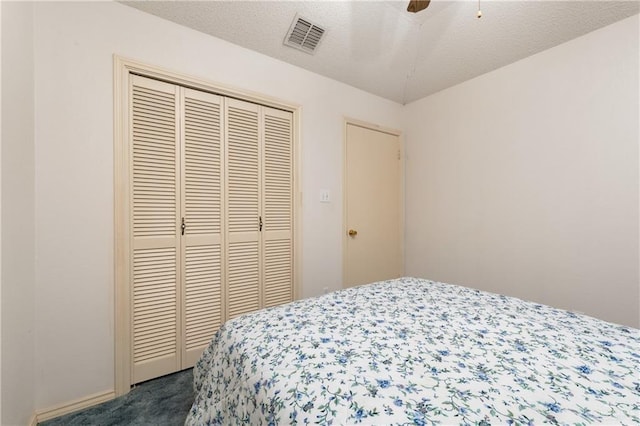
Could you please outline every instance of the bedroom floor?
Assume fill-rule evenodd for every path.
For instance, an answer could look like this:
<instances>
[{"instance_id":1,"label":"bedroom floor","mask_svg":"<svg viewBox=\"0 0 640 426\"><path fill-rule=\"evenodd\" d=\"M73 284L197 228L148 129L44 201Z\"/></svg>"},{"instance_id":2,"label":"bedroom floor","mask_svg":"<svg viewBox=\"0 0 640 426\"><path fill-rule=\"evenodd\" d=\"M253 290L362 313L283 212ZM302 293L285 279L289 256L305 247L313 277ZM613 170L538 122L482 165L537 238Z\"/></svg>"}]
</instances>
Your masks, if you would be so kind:
<instances>
[{"instance_id":1,"label":"bedroom floor","mask_svg":"<svg viewBox=\"0 0 640 426\"><path fill-rule=\"evenodd\" d=\"M115 425L183 425L194 399L192 373L192 369L183 371L145 382L137 386L126 395L88 409L43 422L38 424L44 426L61 426L98 425L102 426Z\"/></svg>"}]
</instances>

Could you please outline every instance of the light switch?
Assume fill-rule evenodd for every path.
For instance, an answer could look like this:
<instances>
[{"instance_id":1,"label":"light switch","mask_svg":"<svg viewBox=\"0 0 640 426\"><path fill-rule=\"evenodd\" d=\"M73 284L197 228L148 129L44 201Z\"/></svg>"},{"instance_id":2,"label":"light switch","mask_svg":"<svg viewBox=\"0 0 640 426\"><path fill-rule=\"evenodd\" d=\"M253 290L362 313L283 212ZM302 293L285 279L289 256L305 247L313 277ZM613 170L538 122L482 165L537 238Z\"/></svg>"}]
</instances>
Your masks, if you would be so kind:
<instances>
[{"instance_id":1,"label":"light switch","mask_svg":"<svg viewBox=\"0 0 640 426\"><path fill-rule=\"evenodd\" d=\"M327 203L331 202L330 201L330 191L328 190L322 190L320 194L320 202Z\"/></svg>"}]
</instances>

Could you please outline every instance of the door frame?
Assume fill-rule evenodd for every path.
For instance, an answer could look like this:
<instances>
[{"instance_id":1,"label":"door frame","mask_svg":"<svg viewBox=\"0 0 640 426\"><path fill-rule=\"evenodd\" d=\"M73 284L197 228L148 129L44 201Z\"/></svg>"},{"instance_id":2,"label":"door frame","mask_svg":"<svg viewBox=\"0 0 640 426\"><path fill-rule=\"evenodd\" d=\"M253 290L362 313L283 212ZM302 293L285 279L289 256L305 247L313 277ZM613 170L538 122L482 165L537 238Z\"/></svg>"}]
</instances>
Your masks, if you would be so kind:
<instances>
[{"instance_id":1,"label":"door frame","mask_svg":"<svg viewBox=\"0 0 640 426\"><path fill-rule=\"evenodd\" d=\"M342 236L342 288L346 288L347 268L347 255L348 233L347 213L348 209L347 188L347 130L349 125L357 126L363 128L388 134L398 137L400 149L400 207L399 205L400 217L399 233L401 262L402 268L401 273L404 274L405 268L405 167L405 156L404 137L400 130L385 127L364 121L348 117L344 117L343 140L343 177L342 181L343 195L343 213Z\"/></svg>"},{"instance_id":2,"label":"door frame","mask_svg":"<svg viewBox=\"0 0 640 426\"><path fill-rule=\"evenodd\" d=\"M249 91L150 65L113 54L114 142L114 321L114 389L116 397L130 392L132 378L131 363L131 334L130 330L131 308L130 280L132 268L129 255L131 247L130 210L129 200L130 194L130 160L129 156L131 141L129 111L129 84L131 75L138 75L227 97L236 98L261 105L291 112L293 116L293 242L293 300L301 298L302 280L302 192L301 116L302 112L301 105Z\"/></svg>"}]
</instances>

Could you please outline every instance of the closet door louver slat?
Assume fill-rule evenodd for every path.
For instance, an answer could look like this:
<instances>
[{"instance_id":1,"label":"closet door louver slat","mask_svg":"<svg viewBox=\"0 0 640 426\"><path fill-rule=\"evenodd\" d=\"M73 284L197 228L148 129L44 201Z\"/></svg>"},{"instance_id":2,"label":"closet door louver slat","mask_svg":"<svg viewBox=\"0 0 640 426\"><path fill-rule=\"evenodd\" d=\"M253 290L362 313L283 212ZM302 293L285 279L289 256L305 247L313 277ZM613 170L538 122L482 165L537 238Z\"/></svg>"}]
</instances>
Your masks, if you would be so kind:
<instances>
[{"instance_id":1,"label":"closet door louver slat","mask_svg":"<svg viewBox=\"0 0 640 426\"><path fill-rule=\"evenodd\" d=\"M179 312L178 276L180 268L178 255L179 243L177 228L179 189L176 179L178 168L177 115L177 90L175 86L133 75L131 82L131 107L130 111L131 129L131 192L133 248L132 259L132 343L133 379L135 383L175 371L178 367L179 347Z\"/></svg>"},{"instance_id":2,"label":"closet door louver slat","mask_svg":"<svg viewBox=\"0 0 640 426\"><path fill-rule=\"evenodd\" d=\"M183 207L185 220L184 251L184 295L185 325L182 368L188 368L193 366L221 324L223 318L222 305L222 249L221 245L222 209L221 150L223 122L221 106L223 102L219 96L189 89L183 89L184 94L183 113L184 177L183 175L184 194Z\"/></svg>"},{"instance_id":3,"label":"closet door louver slat","mask_svg":"<svg viewBox=\"0 0 640 426\"><path fill-rule=\"evenodd\" d=\"M264 217L263 244L262 256L264 268L262 289L263 293L264 307L269 307L291 302L293 298L293 242L292 237L293 219L293 185L292 154L293 118L291 113L264 107L264 150L263 195Z\"/></svg>"},{"instance_id":4,"label":"closet door louver slat","mask_svg":"<svg viewBox=\"0 0 640 426\"><path fill-rule=\"evenodd\" d=\"M226 211L227 225L227 268L227 290L226 295L227 319L231 319L243 314L260 308L259 222L260 164L260 141L258 105L230 99L226 103L226 180L227 186L226 191L227 207Z\"/></svg>"}]
</instances>

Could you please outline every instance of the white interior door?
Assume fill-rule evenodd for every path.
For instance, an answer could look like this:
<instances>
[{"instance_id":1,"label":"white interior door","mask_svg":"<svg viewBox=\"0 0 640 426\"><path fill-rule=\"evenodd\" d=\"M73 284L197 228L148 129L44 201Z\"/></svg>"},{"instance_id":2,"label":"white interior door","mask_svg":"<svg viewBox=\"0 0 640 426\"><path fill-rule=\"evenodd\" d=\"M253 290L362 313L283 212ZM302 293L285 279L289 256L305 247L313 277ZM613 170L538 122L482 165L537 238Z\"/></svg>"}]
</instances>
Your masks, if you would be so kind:
<instances>
[{"instance_id":1,"label":"white interior door","mask_svg":"<svg viewBox=\"0 0 640 426\"><path fill-rule=\"evenodd\" d=\"M263 297L263 307L269 307L291 302L293 298L293 160L293 113L262 106L264 131L263 158L263 190L262 194L264 227L262 231Z\"/></svg>"},{"instance_id":2,"label":"white interior door","mask_svg":"<svg viewBox=\"0 0 640 426\"><path fill-rule=\"evenodd\" d=\"M182 369L192 367L196 362L223 321L222 290L223 275L222 266L222 235L223 223L222 138L223 121L222 98L213 94L181 87L183 95L182 99L182 139L183 143L182 172L182 219L181 227L182 239L184 320L183 322Z\"/></svg>"},{"instance_id":3,"label":"white interior door","mask_svg":"<svg viewBox=\"0 0 640 426\"><path fill-rule=\"evenodd\" d=\"M402 171L400 139L398 135L348 123L346 134L345 175L345 239L344 286L348 287L401 276L403 271L402 244Z\"/></svg>"},{"instance_id":4,"label":"white interior door","mask_svg":"<svg viewBox=\"0 0 640 426\"><path fill-rule=\"evenodd\" d=\"M180 188L178 181L180 165L179 136L179 99L177 86L138 76L132 76L130 84L131 107L130 111L131 127L131 206L132 242L130 287L132 306L132 364L133 384L179 370L180 361L181 313L179 287L180 255L180 236L178 231Z\"/></svg>"},{"instance_id":5,"label":"white interior door","mask_svg":"<svg viewBox=\"0 0 640 426\"><path fill-rule=\"evenodd\" d=\"M262 226L260 206L261 181L260 177L261 137L258 105L229 98L226 103L226 133L227 137L226 154L226 215L227 221L226 244L227 283L226 294L227 319L231 319L248 312L257 310L261 306L260 275L260 233Z\"/></svg>"}]
</instances>

